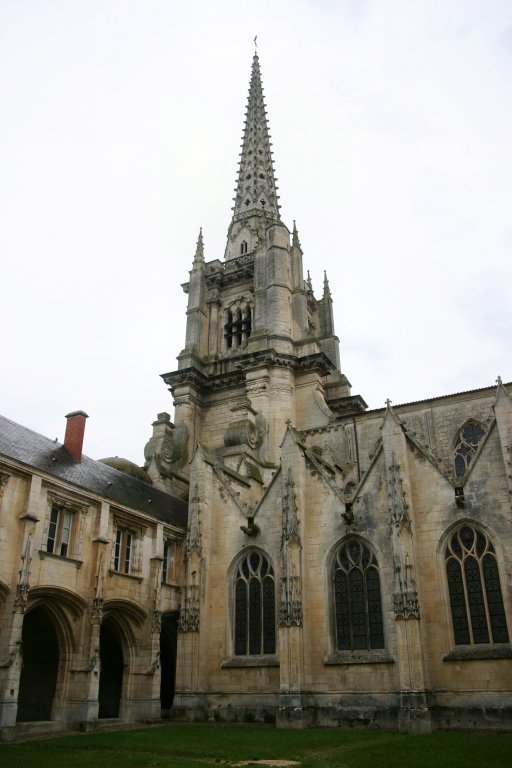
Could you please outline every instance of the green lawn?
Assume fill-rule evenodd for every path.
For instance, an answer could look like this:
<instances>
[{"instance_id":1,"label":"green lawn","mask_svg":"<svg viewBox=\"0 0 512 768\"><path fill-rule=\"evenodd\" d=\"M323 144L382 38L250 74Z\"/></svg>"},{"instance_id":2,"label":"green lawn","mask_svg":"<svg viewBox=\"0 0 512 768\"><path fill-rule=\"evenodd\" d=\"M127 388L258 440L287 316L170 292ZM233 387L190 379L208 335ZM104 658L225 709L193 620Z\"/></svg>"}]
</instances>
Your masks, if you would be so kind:
<instances>
[{"instance_id":1,"label":"green lawn","mask_svg":"<svg viewBox=\"0 0 512 768\"><path fill-rule=\"evenodd\" d=\"M201 768L218 765L230 766L240 761L268 759L295 760L304 768L387 768L468 768L473 765L482 768L510 768L512 764L512 734L474 734L440 733L427 736L413 736L368 732L345 732L333 730L279 730L269 727L206 725L192 724L72 736L0 745L0 768L118 768Z\"/></svg>"}]
</instances>

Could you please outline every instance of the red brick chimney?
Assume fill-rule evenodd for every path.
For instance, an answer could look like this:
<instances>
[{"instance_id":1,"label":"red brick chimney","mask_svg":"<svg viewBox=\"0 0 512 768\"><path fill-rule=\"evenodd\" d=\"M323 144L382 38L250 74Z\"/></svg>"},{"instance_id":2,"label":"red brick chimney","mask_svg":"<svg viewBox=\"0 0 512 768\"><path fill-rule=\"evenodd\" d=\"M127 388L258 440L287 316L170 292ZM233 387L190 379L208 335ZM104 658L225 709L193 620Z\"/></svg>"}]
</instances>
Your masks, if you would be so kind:
<instances>
[{"instance_id":1,"label":"red brick chimney","mask_svg":"<svg viewBox=\"0 0 512 768\"><path fill-rule=\"evenodd\" d=\"M67 422L64 443L65 447L77 461L81 461L86 419L89 417L84 411L75 411L66 415Z\"/></svg>"}]
</instances>

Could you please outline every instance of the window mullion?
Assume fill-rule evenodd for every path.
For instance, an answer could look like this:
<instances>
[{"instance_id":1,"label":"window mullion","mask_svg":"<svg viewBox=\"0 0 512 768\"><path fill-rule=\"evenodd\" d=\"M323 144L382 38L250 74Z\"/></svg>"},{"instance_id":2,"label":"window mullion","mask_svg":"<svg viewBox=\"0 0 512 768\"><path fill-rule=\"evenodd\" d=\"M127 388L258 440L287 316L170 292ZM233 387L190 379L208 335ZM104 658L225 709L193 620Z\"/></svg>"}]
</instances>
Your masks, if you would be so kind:
<instances>
[{"instance_id":1,"label":"window mullion","mask_svg":"<svg viewBox=\"0 0 512 768\"><path fill-rule=\"evenodd\" d=\"M250 595L250 579L245 579L246 589L246 655L250 654L250 640L251 624L250 620L251 616Z\"/></svg>"},{"instance_id":2,"label":"window mullion","mask_svg":"<svg viewBox=\"0 0 512 768\"><path fill-rule=\"evenodd\" d=\"M265 629L264 624L264 602L263 585L262 580L260 575L259 581L260 601L260 625L261 629L260 636L260 654L264 653L264 633Z\"/></svg>"},{"instance_id":3,"label":"window mullion","mask_svg":"<svg viewBox=\"0 0 512 768\"><path fill-rule=\"evenodd\" d=\"M350 578L350 574L353 568L349 568L347 572L347 604L348 612L347 610L349 628L350 646L350 650L354 650L355 643L354 636L354 619L353 612L352 589L352 584Z\"/></svg>"},{"instance_id":4,"label":"window mullion","mask_svg":"<svg viewBox=\"0 0 512 768\"><path fill-rule=\"evenodd\" d=\"M462 583L464 592L464 596L466 611L467 620L470 639L470 644L474 644L473 624L471 612L471 609L467 587L466 578L465 561L468 555L463 555L460 561L462 579Z\"/></svg>"},{"instance_id":5,"label":"window mullion","mask_svg":"<svg viewBox=\"0 0 512 768\"><path fill-rule=\"evenodd\" d=\"M370 650L372 646L371 643L371 637L369 615L370 611L368 593L367 587L366 570L361 569L363 584L363 590L364 604L365 614L366 636L367 648Z\"/></svg>"},{"instance_id":6,"label":"window mullion","mask_svg":"<svg viewBox=\"0 0 512 768\"><path fill-rule=\"evenodd\" d=\"M482 557L478 557L478 563L481 586L482 586L482 591L484 607L486 618L489 638L491 643L495 642L494 641L494 635L492 623L489 610L487 592L487 588L484 576L482 564Z\"/></svg>"}]
</instances>

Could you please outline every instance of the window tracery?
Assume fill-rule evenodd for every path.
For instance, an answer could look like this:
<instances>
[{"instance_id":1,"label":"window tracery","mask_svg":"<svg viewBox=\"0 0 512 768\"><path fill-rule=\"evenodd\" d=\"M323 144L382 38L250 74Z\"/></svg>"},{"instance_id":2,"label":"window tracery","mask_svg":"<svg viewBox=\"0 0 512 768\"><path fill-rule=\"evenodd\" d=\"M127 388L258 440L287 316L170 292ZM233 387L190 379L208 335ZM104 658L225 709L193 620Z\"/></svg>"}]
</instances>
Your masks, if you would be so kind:
<instances>
[{"instance_id":1,"label":"window tracery","mask_svg":"<svg viewBox=\"0 0 512 768\"><path fill-rule=\"evenodd\" d=\"M498 567L494 547L486 535L472 525L464 524L453 533L446 547L445 560L455 645L498 643L504 643L509 641Z\"/></svg>"},{"instance_id":2,"label":"window tracery","mask_svg":"<svg viewBox=\"0 0 512 768\"><path fill-rule=\"evenodd\" d=\"M470 419L459 429L454 442L454 457L455 473L457 477L463 477L467 471L470 463L485 432L484 427L474 419Z\"/></svg>"},{"instance_id":3,"label":"window tracery","mask_svg":"<svg viewBox=\"0 0 512 768\"><path fill-rule=\"evenodd\" d=\"M272 566L266 557L256 550L252 550L241 560L236 571L234 587L235 594L234 607L234 655L251 655L274 654L276 650L275 605L275 587L274 572Z\"/></svg>"},{"instance_id":4,"label":"window tracery","mask_svg":"<svg viewBox=\"0 0 512 768\"><path fill-rule=\"evenodd\" d=\"M379 572L375 556L363 542L354 537L343 543L335 557L332 569L335 623L336 649L342 651L367 650L384 648L384 640Z\"/></svg>"}]
</instances>

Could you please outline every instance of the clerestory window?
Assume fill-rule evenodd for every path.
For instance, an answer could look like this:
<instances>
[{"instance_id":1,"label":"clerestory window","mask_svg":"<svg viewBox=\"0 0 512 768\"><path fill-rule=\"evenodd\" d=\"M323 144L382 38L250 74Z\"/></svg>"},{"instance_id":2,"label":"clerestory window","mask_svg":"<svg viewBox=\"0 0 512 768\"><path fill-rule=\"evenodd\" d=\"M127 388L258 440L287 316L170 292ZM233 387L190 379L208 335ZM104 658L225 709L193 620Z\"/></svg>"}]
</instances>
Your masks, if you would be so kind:
<instances>
[{"instance_id":1,"label":"clerestory window","mask_svg":"<svg viewBox=\"0 0 512 768\"><path fill-rule=\"evenodd\" d=\"M275 584L273 568L267 558L260 552L252 550L241 560L235 573L234 584L234 655L251 655L274 654L276 650Z\"/></svg>"},{"instance_id":2,"label":"clerestory window","mask_svg":"<svg viewBox=\"0 0 512 768\"><path fill-rule=\"evenodd\" d=\"M475 527L465 524L453 533L446 548L445 560L455 645L498 643L506 643L509 639L497 562L494 548L487 536Z\"/></svg>"},{"instance_id":3,"label":"clerestory window","mask_svg":"<svg viewBox=\"0 0 512 768\"><path fill-rule=\"evenodd\" d=\"M338 651L347 651L380 649L384 648L384 639L379 571L375 556L362 541L354 537L344 542L336 554L332 568L332 579L335 621L335 646Z\"/></svg>"}]
</instances>

